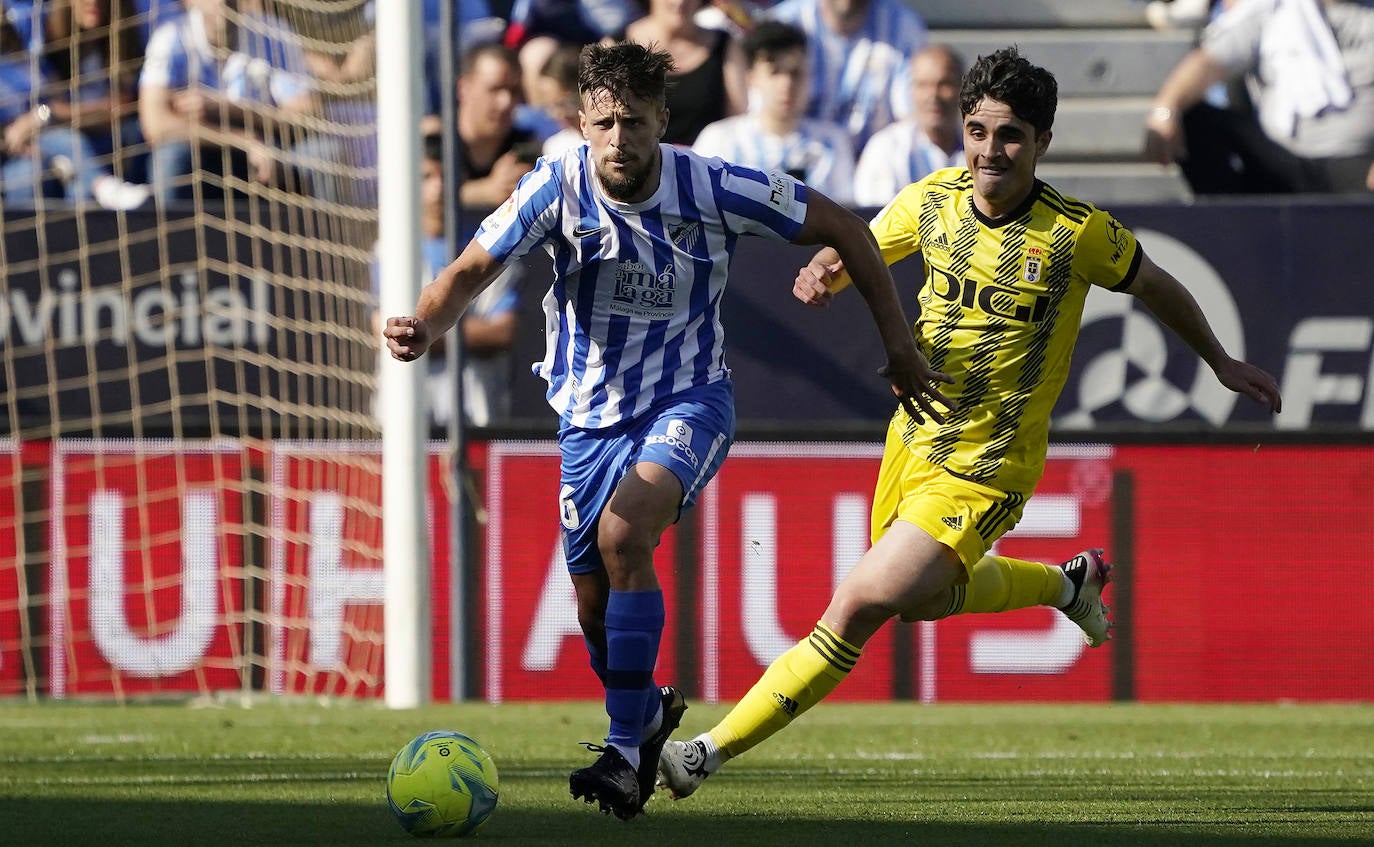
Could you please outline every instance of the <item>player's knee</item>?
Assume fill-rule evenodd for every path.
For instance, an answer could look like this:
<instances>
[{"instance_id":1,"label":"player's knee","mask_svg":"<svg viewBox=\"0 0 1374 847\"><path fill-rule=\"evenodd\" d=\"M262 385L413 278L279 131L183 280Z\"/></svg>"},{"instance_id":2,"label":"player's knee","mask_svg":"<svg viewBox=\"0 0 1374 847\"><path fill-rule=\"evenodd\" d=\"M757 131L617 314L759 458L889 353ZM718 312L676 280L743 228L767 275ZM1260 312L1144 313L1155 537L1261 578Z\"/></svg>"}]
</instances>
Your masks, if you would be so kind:
<instances>
[{"instance_id":1,"label":"player's knee","mask_svg":"<svg viewBox=\"0 0 1374 847\"><path fill-rule=\"evenodd\" d=\"M602 517L598 534L598 547L607 570L612 586L617 586L637 572L646 568L652 570L652 554L657 541L652 532L637 524L607 514Z\"/></svg>"},{"instance_id":2,"label":"player's knee","mask_svg":"<svg viewBox=\"0 0 1374 847\"><path fill-rule=\"evenodd\" d=\"M889 600L879 593L843 583L835 594L825 614L825 620L835 624L846 639L862 641L878 629L888 620L899 612Z\"/></svg>"},{"instance_id":3,"label":"player's knee","mask_svg":"<svg viewBox=\"0 0 1374 847\"><path fill-rule=\"evenodd\" d=\"M948 616L952 592L946 589L934 597L911 604L899 611L902 622L929 621L934 621Z\"/></svg>"}]
</instances>

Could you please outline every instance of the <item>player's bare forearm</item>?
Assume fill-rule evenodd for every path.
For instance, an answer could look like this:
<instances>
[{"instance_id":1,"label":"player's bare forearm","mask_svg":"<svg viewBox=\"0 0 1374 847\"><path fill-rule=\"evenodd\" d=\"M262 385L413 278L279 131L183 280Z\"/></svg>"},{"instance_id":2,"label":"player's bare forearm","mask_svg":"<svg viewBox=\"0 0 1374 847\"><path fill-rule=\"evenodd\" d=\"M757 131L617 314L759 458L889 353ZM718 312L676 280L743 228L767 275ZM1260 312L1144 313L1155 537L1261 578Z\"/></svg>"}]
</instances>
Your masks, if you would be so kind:
<instances>
[{"instance_id":1,"label":"player's bare forearm","mask_svg":"<svg viewBox=\"0 0 1374 847\"><path fill-rule=\"evenodd\" d=\"M1156 265L1147 256L1142 258L1141 264L1130 290L1160 321L1186 343L1213 369L1227 354L1213 332L1199 305L1188 290L1173 276Z\"/></svg>"},{"instance_id":2,"label":"player's bare forearm","mask_svg":"<svg viewBox=\"0 0 1374 847\"><path fill-rule=\"evenodd\" d=\"M413 315L388 318L384 333L391 356L404 361L412 361L424 354L431 344L451 328L471 302L501 270L501 264L474 239L459 257L439 273L436 278L422 289Z\"/></svg>"}]
</instances>

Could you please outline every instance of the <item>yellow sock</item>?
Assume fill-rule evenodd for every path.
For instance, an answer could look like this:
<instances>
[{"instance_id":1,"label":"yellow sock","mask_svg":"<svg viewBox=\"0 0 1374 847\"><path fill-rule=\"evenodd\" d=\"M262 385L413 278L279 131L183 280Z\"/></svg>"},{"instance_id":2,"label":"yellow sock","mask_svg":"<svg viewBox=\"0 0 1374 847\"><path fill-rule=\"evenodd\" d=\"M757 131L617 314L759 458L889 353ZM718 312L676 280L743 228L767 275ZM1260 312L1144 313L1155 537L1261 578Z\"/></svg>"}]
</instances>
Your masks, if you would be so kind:
<instances>
[{"instance_id":1,"label":"yellow sock","mask_svg":"<svg viewBox=\"0 0 1374 847\"><path fill-rule=\"evenodd\" d=\"M842 640L819 621L812 633L773 662L764 674L722 721L708 733L725 760L738 756L790 724L792 720L825 698L852 670L862 650Z\"/></svg>"},{"instance_id":2,"label":"yellow sock","mask_svg":"<svg viewBox=\"0 0 1374 847\"><path fill-rule=\"evenodd\" d=\"M1060 568L1039 563L1005 557L984 556L970 570L969 583L954 587L952 600L943 617L958 614L998 612L1040 605L1057 605L1064 585L1064 578Z\"/></svg>"}]
</instances>

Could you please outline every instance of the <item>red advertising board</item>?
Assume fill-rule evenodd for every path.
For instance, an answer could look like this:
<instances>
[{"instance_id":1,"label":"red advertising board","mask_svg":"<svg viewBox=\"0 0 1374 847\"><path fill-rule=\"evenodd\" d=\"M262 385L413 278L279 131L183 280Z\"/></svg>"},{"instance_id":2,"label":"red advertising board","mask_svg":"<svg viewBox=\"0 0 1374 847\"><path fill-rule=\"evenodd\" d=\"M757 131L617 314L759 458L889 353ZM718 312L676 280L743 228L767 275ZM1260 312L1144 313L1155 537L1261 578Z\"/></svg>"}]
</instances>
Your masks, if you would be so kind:
<instances>
[{"instance_id":1,"label":"red advertising board","mask_svg":"<svg viewBox=\"0 0 1374 847\"><path fill-rule=\"evenodd\" d=\"M25 678L22 619L27 613L28 596L42 592L37 587L24 584L24 563L19 556L19 535L22 531L19 522L23 517L15 498L22 482L19 443L9 440L0 440L0 562L14 562L14 567L0 567L0 697L23 692Z\"/></svg>"},{"instance_id":2,"label":"red advertising board","mask_svg":"<svg viewBox=\"0 0 1374 847\"><path fill-rule=\"evenodd\" d=\"M735 447L703 504L703 540L715 538L715 554L703 552L703 562L716 564L703 574L703 592L703 620L718 619L715 638L709 628L702 645L700 689L706 699L731 701L742 695L774 657L808 634L825 608L834 586L868 547L871 493L882 451L877 445L746 444ZM899 675L909 679L907 695L924 700L1092 700L1110 697L1110 650L1087 651L1075 626L1053 610L1040 608L995 615L973 615L911 626L889 624L870 640L856 669L833 696L840 699L890 699L903 693L893 685ZM1110 448L1055 448L1040 494L1030 502L1020 526L994 549L993 553L1057 563L1088 547L1102 544L1109 526Z\"/></svg>"},{"instance_id":3,"label":"red advertising board","mask_svg":"<svg viewBox=\"0 0 1374 847\"><path fill-rule=\"evenodd\" d=\"M1075 626L1051 608L957 617L937 622L889 626L870 642L856 671L833 696L858 700L909 696L926 701L1103 701L1119 694L1121 680L1142 701L1374 700L1374 675L1356 672L1374 652L1374 620L1344 608L1342 598L1370 587L1366 563L1374 557L1370 501L1374 490L1374 451L1359 447L1129 447L1054 445L1040 486L1018 526L993 548L997 554L1054 564L1092 546L1105 546L1122 579L1106 595L1129 626L1128 637L1088 650ZM834 580L866 547L869 492L877 472L878 448L859 445L738 444L694 512L699 546L676 578L693 573L699 643L693 663L696 691L705 701L733 701L757 678L770 659L806 635L827 603ZM488 580L500 590L488 594L490 700L600 696L585 663L557 553L557 525L537 516L556 496L557 459L553 445L492 445ZM550 624L547 608L565 609L561 623ZM678 641L671 614L664 645ZM678 663L660 661L660 671L670 675Z\"/></svg>"},{"instance_id":4,"label":"red advertising board","mask_svg":"<svg viewBox=\"0 0 1374 847\"><path fill-rule=\"evenodd\" d=\"M1123 624L1120 639L1090 651L1062 615L1046 607L883 628L836 697L850 700L994 701L1101 701L1125 694L1146 701L1374 700L1374 675L1362 672L1374 650L1374 621L1351 600L1368 593L1374 548L1374 451L1362 446L1056 446L1021 522L993 552L1054 563L1090 546L1105 546L1121 577L1106 595ZM377 696L384 686L379 445L277 442L261 455L240 442L70 441L0 451L0 546L0 561L17 562L23 548L20 493L48 484L49 567L0 569L0 694L18 694L32 681L22 644L48 644L48 690L54 697L237 690L254 683L246 674L265 660L267 689L281 693ZM868 546L868 511L879 459L877 445L741 443L684 522L665 535L655 562L669 611L657 673L707 701L735 701L779 653L807 635L835 586ZM495 442L472 456L485 482L482 570L468 608L455 615L442 445L432 446L429 471L434 698L451 699L454 675L476 658L477 695L489 700L600 699L601 689L588 665L559 539L557 446L551 442ZM271 515L264 545L249 549L245 513ZM455 625L480 645L475 658L452 651ZM245 494L265 476L269 495L249 509ZM265 640L247 622L267 620Z\"/></svg>"},{"instance_id":5,"label":"red advertising board","mask_svg":"<svg viewBox=\"0 0 1374 847\"><path fill-rule=\"evenodd\" d=\"M881 452L876 446L738 444L702 498L701 675L698 687L706 701L736 701L775 658L811 632L840 578L855 564L869 546L871 497ZM888 627L871 639L858 666L834 696L838 699L889 699L892 694L894 628Z\"/></svg>"},{"instance_id":6,"label":"red advertising board","mask_svg":"<svg viewBox=\"0 0 1374 847\"><path fill-rule=\"evenodd\" d=\"M1359 601L1374 589L1374 450L1359 446L1323 448L1257 445L1238 447L1122 447L1116 464L1134 478L1135 570L1132 576L1136 698L1147 701L1374 700L1374 621Z\"/></svg>"},{"instance_id":7,"label":"red advertising board","mask_svg":"<svg viewBox=\"0 0 1374 847\"><path fill-rule=\"evenodd\" d=\"M92 441L69 440L53 449L52 514L62 517L52 523L49 618L50 634L50 691L53 696L205 691L241 686L243 521L241 448L232 442Z\"/></svg>"},{"instance_id":8,"label":"red advertising board","mask_svg":"<svg viewBox=\"0 0 1374 847\"><path fill-rule=\"evenodd\" d=\"M369 442L332 443L276 442L272 451L272 526L269 688L275 693L378 696L384 691L383 630L384 590L381 511L382 490L380 445ZM451 698L451 576L449 541L449 499L441 475L442 446L434 445L429 449L428 524L430 528L432 656L431 690L436 700Z\"/></svg>"},{"instance_id":9,"label":"red advertising board","mask_svg":"<svg viewBox=\"0 0 1374 847\"><path fill-rule=\"evenodd\" d=\"M488 449L487 490L486 632L484 637L485 699L494 702L510 700L600 699L603 689L591 670L577 617L572 585L563 559L559 516L559 461L556 444L548 443L493 442ZM677 659L671 634L677 627L675 558L679 555L676 531L669 529L656 551L656 571L665 595L667 619L656 672L665 683L675 677Z\"/></svg>"}]
</instances>

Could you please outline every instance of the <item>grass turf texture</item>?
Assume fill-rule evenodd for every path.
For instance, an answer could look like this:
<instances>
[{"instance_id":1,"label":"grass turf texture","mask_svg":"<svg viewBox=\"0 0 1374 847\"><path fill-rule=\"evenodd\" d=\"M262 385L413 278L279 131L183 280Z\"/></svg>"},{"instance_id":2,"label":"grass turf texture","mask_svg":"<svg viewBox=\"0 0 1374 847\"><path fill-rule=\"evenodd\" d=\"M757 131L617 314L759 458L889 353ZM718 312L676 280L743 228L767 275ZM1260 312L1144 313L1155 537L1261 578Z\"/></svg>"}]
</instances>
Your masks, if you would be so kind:
<instances>
[{"instance_id":1,"label":"grass turf texture","mask_svg":"<svg viewBox=\"0 0 1374 847\"><path fill-rule=\"evenodd\" d=\"M568 796L567 773L591 759L575 742L598 739L606 721L599 704L467 704L393 712L371 703L286 701L251 706L28 704L0 703L0 845L367 845L412 843L384 804L384 775L394 753L413 736L436 727L461 730L484 744L500 768L500 805L475 843L586 845L834 845L921 844L1072 845L1341 845L1374 843L1374 706L958 706L822 704L795 727L729 765L690 799L672 803L663 792L650 801L648 816L623 824ZM677 737L707 728L725 709L693 704Z\"/></svg>"}]
</instances>

